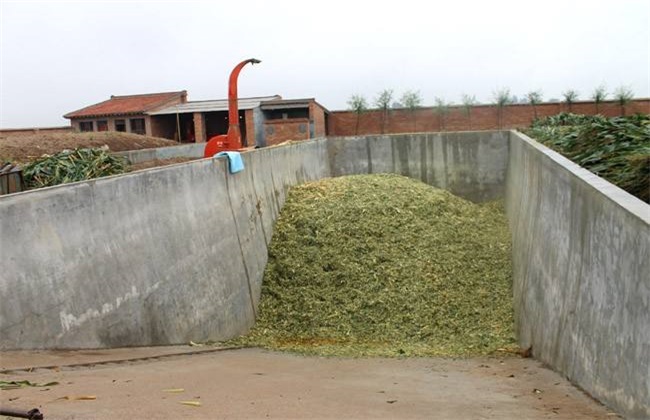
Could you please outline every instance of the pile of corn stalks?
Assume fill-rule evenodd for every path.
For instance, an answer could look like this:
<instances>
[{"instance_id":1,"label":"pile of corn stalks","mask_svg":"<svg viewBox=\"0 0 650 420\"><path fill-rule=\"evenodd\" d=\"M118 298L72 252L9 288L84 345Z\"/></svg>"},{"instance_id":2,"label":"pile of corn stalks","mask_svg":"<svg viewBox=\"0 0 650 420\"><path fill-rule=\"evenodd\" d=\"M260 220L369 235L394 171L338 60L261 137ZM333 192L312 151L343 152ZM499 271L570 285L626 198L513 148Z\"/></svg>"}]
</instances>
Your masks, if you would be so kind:
<instances>
[{"instance_id":1,"label":"pile of corn stalks","mask_svg":"<svg viewBox=\"0 0 650 420\"><path fill-rule=\"evenodd\" d=\"M600 115L591 116L563 113L536 121L526 133L540 142L562 154L576 163L650 204L650 116L639 114L633 116L608 118Z\"/></svg>"},{"instance_id":2,"label":"pile of corn stalks","mask_svg":"<svg viewBox=\"0 0 650 420\"><path fill-rule=\"evenodd\" d=\"M54 155L45 155L39 159L30 163L23 168L23 175L28 188L38 188L79 181L123 173L126 171L126 163L124 159L109 154L104 148L80 148L73 150L65 150Z\"/></svg>"}]
</instances>

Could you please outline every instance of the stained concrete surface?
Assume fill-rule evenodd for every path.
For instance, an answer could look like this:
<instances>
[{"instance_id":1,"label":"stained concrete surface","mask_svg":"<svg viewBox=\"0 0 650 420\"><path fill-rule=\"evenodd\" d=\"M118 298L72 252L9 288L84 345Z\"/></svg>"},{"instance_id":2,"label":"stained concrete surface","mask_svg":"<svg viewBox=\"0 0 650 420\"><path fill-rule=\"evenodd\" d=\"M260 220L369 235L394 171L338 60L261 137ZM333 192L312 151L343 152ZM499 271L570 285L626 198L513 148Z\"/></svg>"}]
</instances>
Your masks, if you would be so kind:
<instances>
[{"instance_id":1,"label":"stained concrete surface","mask_svg":"<svg viewBox=\"0 0 650 420\"><path fill-rule=\"evenodd\" d=\"M198 353L212 351L218 351L222 349L216 346L192 345L179 345L175 346L137 347L116 348L108 350L98 349L74 350L17 350L0 352L0 373L23 370L30 370L55 367L60 368L72 367L78 365L86 365L108 363L114 361L157 359L174 355Z\"/></svg>"},{"instance_id":2,"label":"stained concrete surface","mask_svg":"<svg viewBox=\"0 0 650 420\"><path fill-rule=\"evenodd\" d=\"M240 349L184 356L175 356L152 361L118 363L90 368L62 368L58 371L38 369L34 371L0 375L0 380L26 380L41 383L57 380L61 384L44 388L27 388L0 392L2 406L15 409L29 409L37 407L50 419L181 418L202 419L225 418L333 418L522 419L610 419L619 417L590 398L561 377L534 360L515 357L464 359L421 358L417 359L342 359L306 357L254 349ZM65 396L94 395L96 400L65 400ZM27 353L20 365L26 366L39 359L31 359ZM200 407L182 405L180 401L199 401ZM93 356L83 352L74 361L88 360ZM169 393L164 389L184 389L181 393ZM123 356L129 352L118 350L114 355Z\"/></svg>"},{"instance_id":3,"label":"stained concrete surface","mask_svg":"<svg viewBox=\"0 0 650 420\"><path fill-rule=\"evenodd\" d=\"M566 375L571 381L630 418L650 418L650 235L650 206L640 200L520 133L512 132L506 192L506 206L513 239L513 289L516 333L521 348L533 347L533 356Z\"/></svg>"}]
</instances>

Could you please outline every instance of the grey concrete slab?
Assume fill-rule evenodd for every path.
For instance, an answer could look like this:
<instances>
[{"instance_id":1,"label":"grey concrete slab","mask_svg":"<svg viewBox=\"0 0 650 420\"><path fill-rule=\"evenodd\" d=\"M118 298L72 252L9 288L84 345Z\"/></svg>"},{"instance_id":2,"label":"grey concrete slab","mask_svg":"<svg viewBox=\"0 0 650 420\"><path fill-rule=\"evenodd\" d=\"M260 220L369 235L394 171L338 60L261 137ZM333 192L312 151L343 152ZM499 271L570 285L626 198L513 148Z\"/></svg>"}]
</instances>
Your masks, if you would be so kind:
<instances>
[{"instance_id":1,"label":"grey concrete slab","mask_svg":"<svg viewBox=\"0 0 650 420\"><path fill-rule=\"evenodd\" d=\"M56 381L60 384L44 388L30 388L2 391L3 407L18 409L38 406L46 418L67 419L78 418L107 419L144 417L154 419L261 419L497 419L615 419L617 415L588 397L559 375L533 360L510 357L504 358L449 359L437 358L390 359L375 358L353 359L304 357L252 349L242 349L190 355L166 357L150 362L113 363L99 368L83 368L25 372L13 377L39 383ZM92 394L96 400L65 400L60 397ZM186 406L181 401L197 401L201 406Z\"/></svg>"},{"instance_id":2,"label":"grey concrete slab","mask_svg":"<svg viewBox=\"0 0 650 420\"><path fill-rule=\"evenodd\" d=\"M532 346L534 356L561 372L588 392L632 418L650 418L650 206L519 133L511 132L506 202L513 238L513 280L516 328L522 347Z\"/></svg>"},{"instance_id":3,"label":"grey concrete slab","mask_svg":"<svg viewBox=\"0 0 650 420\"><path fill-rule=\"evenodd\" d=\"M436 187L446 189L459 196L477 202L489 201L503 197L508 160L508 132L463 132L461 133L439 133L405 134L385 136L370 136L328 139L328 151L332 176L369 173L395 173L417 179Z\"/></svg>"},{"instance_id":4,"label":"grey concrete slab","mask_svg":"<svg viewBox=\"0 0 650 420\"><path fill-rule=\"evenodd\" d=\"M193 143L189 144L180 144L176 146L136 150L131 151L115 152L112 154L124 157L132 164L136 164L157 159L163 160L177 157L198 158L202 158L204 155L205 143Z\"/></svg>"}]
</instances>

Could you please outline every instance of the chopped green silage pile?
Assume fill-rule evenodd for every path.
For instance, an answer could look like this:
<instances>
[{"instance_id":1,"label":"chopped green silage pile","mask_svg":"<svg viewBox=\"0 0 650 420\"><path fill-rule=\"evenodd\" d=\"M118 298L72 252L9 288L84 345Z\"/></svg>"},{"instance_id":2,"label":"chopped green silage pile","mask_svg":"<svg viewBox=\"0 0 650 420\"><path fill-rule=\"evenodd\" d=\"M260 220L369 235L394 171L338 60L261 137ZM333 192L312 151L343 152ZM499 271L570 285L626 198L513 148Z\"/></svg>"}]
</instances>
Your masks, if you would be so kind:
<instances>
[{"instance_id":1,"label":"chopped green silage pile","mask_svg":"<svg viewBox=\"0 0 650 420\"><path fill-rule=\"evenodd\" d=\"M232 340L231 344L247 345L312 354L338 356L464 356L488 354L505 347L514 347L511 278L510 238L503 210L499 204L477 205L415 180L395 175L362 175L329 179L293 187L275 227L265 274L257 323L247 336Z\"/></svg>"}]
</instances>

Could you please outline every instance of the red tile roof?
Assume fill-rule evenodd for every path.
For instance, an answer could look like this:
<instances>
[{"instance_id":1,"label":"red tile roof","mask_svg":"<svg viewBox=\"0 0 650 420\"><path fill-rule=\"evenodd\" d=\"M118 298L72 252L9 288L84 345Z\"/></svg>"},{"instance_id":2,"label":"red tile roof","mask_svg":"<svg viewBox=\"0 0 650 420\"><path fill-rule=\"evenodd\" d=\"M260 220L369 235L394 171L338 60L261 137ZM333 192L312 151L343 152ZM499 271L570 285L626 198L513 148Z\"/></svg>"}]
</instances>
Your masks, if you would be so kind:
<instances>
[{"instance_id":1,"label":"red tile roof","mask_svg":"<svg viewBox=\"0 0 650 420\"><path fill-rule=\"evenodd\" d=\"M111 99L65 114L64 117L69 119L76 118L132 114L141 114L165 105L170 105L174 103L180 103L186 95L186 91L180 91L176 92L169 92L146 94L122 96L111 96Z\"/></svg>"}]
</instances>

